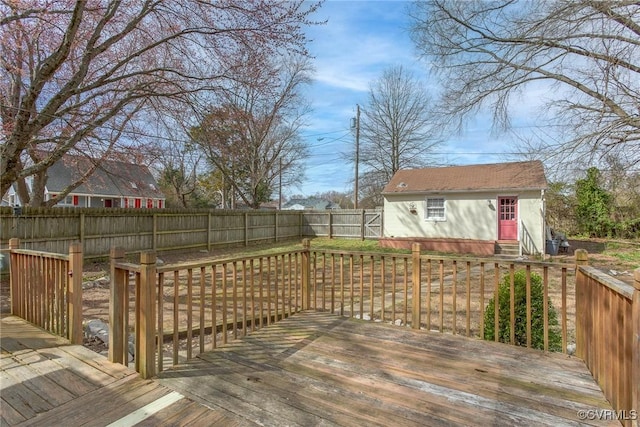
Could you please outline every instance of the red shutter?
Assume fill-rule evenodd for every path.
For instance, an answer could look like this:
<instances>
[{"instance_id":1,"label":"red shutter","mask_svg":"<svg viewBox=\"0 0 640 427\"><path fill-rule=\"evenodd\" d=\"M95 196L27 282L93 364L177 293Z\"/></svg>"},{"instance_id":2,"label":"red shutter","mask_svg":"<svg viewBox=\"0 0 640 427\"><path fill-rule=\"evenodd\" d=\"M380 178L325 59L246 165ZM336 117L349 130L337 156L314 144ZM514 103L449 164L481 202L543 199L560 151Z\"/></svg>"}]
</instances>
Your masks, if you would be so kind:
<instances>
[{"instance_id":1,"label":"red shutter","mask_svg":"<svg viewBox=\"0 0 640 427\"><path fill-rule=\"evenodd\" d=\"M141 208L141 199L137 198L135 200L135 208Z\"/></svg>"},{"instance_id":2,"label":"red shutter","mask_svg":"<svg viewBox=\"0 0 640 427\"><path fill-rule=\"evenodd\" d=\"M152 207L153 209L153 199L147 199L147 208L151 209Z\"/></svg>"},{"instance_id":3,"label":"red shutter","mask_svg":"<svg viewBox=\"0 0 640 427\"><path fill-rule=\"evenodd\" d=\"M163 208L163 202L162 200L158 200L158 208Z\"/></svg>"},{"instance_id":4,"label":"red shutter","mask_svg":"<svg viewBox=\"0 0 640 427\"><path fill-rule=\"evenodd\" d=\"M74 206L78 206L79 202L79 197L76 195L74 195L73 198L73 204Z\"/></svg>"}]
</instances>

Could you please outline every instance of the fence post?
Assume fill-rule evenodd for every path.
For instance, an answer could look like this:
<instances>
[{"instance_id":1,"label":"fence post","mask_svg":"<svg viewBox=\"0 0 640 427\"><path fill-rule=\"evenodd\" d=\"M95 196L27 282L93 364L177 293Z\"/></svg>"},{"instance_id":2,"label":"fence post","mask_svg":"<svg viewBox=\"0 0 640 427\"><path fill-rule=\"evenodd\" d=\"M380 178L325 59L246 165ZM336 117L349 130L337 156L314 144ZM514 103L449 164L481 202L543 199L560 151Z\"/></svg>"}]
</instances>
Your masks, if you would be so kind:
<instances>
[{"instance_id":1,"label":"fence post","mask_svg":"<svg viewBox=\"0 0 640 427\"><path fill-rule=\"evenodd\" d=\"M575 298L576 311L575 320L576 348L576 356L584 360L587 354L586 343L584 338L585 318L587 308L584 306L586 303L586 276L581 272L579 267L582 265L588 265L588 252L584 249L577 249L575 252L575 275L576 273Z\"/></svg>"},{"instance_id":2,"label":"fence post","mask_svg":"<svg viewBox=\"0 0 640 427\"><path fill-rule=\"evenodd\" d=\"M632 410L635 410L636 417L632 422L632 426L636 427L640 426L640 339L640 267L634 271L634 291L632 301L632 328L633 332L632 341L632 377L631 381L632 389Z\"/></svg>"},{"instance_id":3,"label":"fence post","mask_svg":"<svg viewBox=\"0 0 640 427\"><path fill-rule=\"evenodd\" d=\"M141 253L140 258L140 274L139 289L137 293L139 300L136 305L136 309L138 322L136 324L136 364L139 368L139 372L142 378L146 379L152 377L156 374L155 364L156 328L156 308L157 304L156 299L156 253L152 251L146 251Z\"/></svg>"},{"instance_id":4,"label":"fence post","mask_svg":"<svg viewBox=\"0 0 640 427\"><path fill-rule=\"evenodd\" d=\"M361 214L361 240L365 240L366 213L365 209L362 209Z\"/></svg>"},{"instance_id":5,"label":"fence post","mask_svg":"<svg viewBox=\"0 0 640 427\"><path fill-rule=\"evenodd\" d=\"M20 291L19 268L17 258L11 251L14 250L19 249L19 238L11 238L9 241L9 250L10 248L9 257L10 287L11 309L12 314L22 317L23 315L20 309L21 305L21 301L24 296Z\"/></svg>"},{"instance_id":6,"label":"fence post","mask_svg":"<svg viewBox=\"0 0 640 427\"><path fill-rule=\"evenodd\" d=\"M301 262L302 266L302 292L303 310L307 310L310 309L310 292L311 288L310 283L310 278L311 276L310 271L311 267L310 262L310 239L303 239L303 249Z\"/></svg>"},{"instance_id":7,"label":"fence post","mask_svg":"<svg viewBox=\"0 0 640 427\"><path fill-rule=\"evenodd\" d=\"M109 309L109 322L110 328L109 339L108 358L111 362L125 364L125 349L129 349L125 343L127 326L124 321L124 314L127 309L126 304L126 296L127 270L117 269L116 264L124 260L125 252L123 248L117 247L112 247L110 251L110 275L111 279Z\"/></svg>"},{"instance_id":8,"label":"fence post","mask_svg":"<svg viewBox=\"0 0 640 427\"><path fill-rule=\"evenodd\" d=\"M412 277L412 284L413 288L412 293L412 323L411 327L414 329L420 329L421 319L421 266L420 253L421 247L419 243L412 243L412 268L413 272Z\"/></svg>"},{"instance_id":9,"label":"fence post","mask_svg":"<svg viewBox=\"0 0 640 427\"><path fill-rule=\"evenodd\" d=\"M69 245L69 270L68 293L69 339L74 344L83 344L82 296L83 260L83 252L81 243L76 242Z\"/></svg>"}]
</instances>

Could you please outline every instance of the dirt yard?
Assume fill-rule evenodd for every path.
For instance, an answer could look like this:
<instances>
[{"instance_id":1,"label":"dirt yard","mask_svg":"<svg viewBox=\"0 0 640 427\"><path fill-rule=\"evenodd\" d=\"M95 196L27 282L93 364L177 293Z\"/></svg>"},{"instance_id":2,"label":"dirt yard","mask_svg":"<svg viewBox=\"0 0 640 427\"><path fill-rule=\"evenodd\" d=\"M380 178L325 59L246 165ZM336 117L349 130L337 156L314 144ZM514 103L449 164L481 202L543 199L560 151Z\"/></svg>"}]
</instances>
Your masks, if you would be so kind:
<instances>
[{"instance_id":1,"label":"dirt yard","mask_svg":"<svg viewBox=\"0 0 640 427\"><path fill-rule=\"evenodd\" d=\"M96 318L108 323L109 306L109 262L94 262L85 264L83 291L84 311L85 322ZM590 253L590 265L600 269L627 283L633 283L633 262L625 262L616 257L597 253ZM197 251L185 253L179 253L163 254L159 256L159 262L170 264L209 259L217 259L241 255L246 253L246 249L241 247L214 251L216 252ZM10 312L9 292L7 276L0 281L0 307L3 313ZM100 340L94 338L86 340L85 345L97 352L106 352L106 347ZM571 263L574 259L574 255L560 255L553 257L553 261ZM258 248L260 250L269 250L278 246L272 245L266 245ZM567 310L572 313L570 305ZM574 292L570 288L568 292Z\"/></svg>"}]
</instances>

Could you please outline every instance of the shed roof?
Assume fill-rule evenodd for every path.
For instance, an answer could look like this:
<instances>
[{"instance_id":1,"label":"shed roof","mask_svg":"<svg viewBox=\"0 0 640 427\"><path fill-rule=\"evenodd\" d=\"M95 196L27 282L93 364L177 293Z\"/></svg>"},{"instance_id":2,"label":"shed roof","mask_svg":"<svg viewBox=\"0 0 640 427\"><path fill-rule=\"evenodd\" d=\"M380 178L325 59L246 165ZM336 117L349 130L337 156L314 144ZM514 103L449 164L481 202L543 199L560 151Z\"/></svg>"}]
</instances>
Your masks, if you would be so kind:
<instances>
[{"instance_id":1,"label":"shed roof","mask_svg":"<svg viewBox=\"0 0 640 427\"><path fill-rule=\"evenodd\" d=\"M542 163L538 161L525 161L518 162L440 167L398 170L383 190L383 194L419 193L440 192L471 192L487 190L523 190L544 189L548 187Z\"/></svg>"}]
</instances>

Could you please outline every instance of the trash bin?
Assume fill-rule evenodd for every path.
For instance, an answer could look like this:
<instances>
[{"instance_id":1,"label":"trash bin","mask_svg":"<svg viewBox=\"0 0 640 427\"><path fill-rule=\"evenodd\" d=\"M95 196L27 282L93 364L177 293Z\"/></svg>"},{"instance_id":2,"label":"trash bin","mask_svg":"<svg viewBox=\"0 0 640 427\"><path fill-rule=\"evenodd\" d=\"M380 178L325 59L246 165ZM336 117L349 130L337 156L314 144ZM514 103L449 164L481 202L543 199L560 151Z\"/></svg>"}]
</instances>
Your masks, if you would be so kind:
<instances>
[{"instance_id":1,"label":"trash bin","mask_svg":"<svg viewBox=\"0 0 640 427\"><path fill-rule=\"evenodd\" d=\"M551 240L546 240L546 253L550 255L556 255L558 254L559 244L559 240L555 239Z\"/></svg>"}]
</instances>

